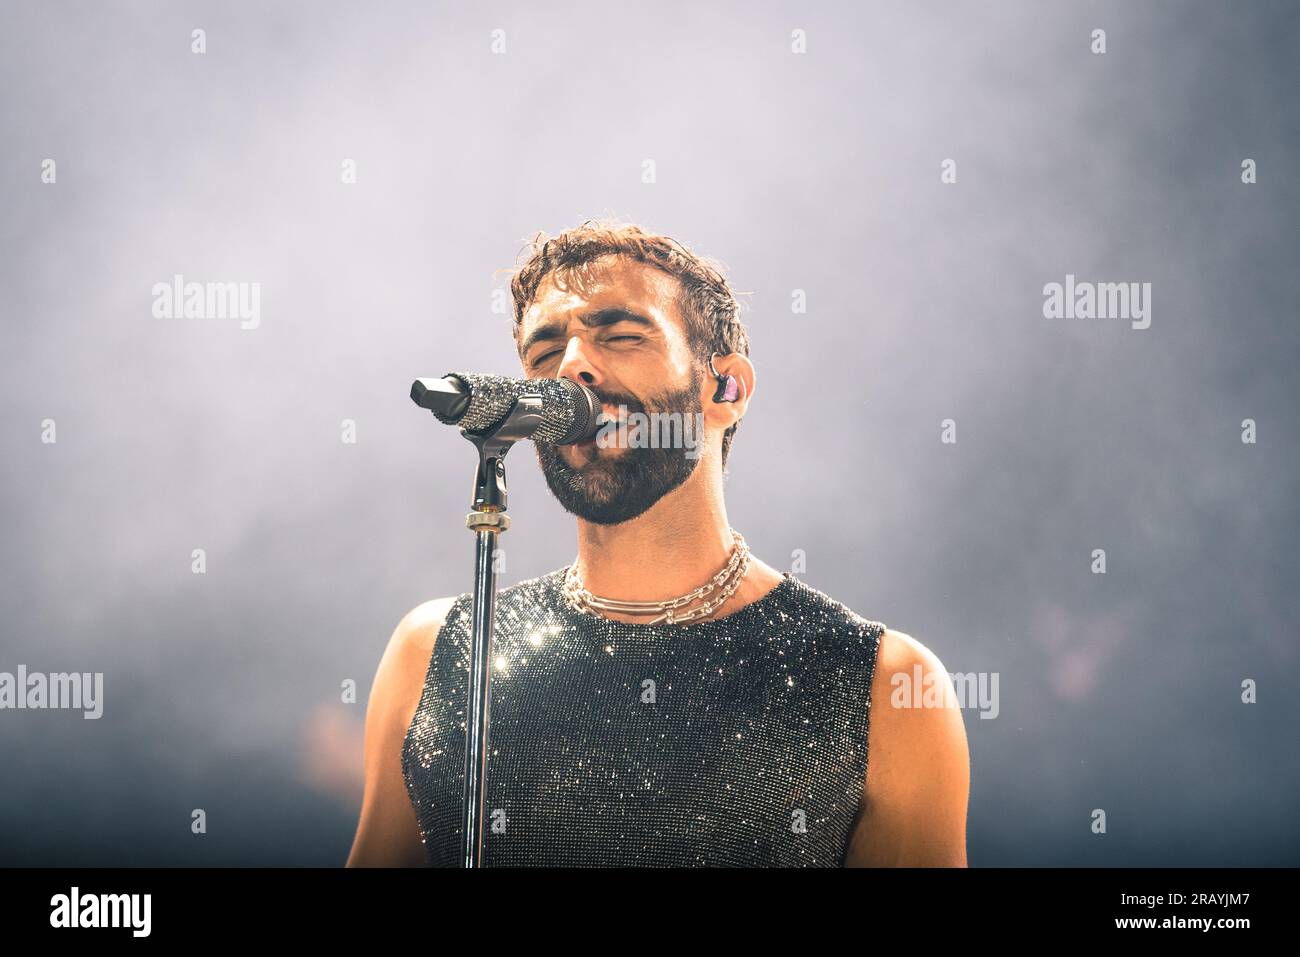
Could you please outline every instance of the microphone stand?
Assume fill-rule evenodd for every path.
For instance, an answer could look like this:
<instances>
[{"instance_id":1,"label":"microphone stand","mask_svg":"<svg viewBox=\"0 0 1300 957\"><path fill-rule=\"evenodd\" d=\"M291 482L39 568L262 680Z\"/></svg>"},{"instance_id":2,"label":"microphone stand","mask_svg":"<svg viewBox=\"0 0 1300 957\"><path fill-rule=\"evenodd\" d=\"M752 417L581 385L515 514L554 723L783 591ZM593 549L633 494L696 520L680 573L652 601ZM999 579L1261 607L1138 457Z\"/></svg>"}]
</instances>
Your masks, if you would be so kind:
<instances>
[{"instance_id":1,"label":"microphone stand","mask_svg":"<svg viewBox=\"0 0 1300 957\"><path fill-rule=\"evenodd\" d=\"M496 598L496 575L495 556L498 536L509 529L504 458L515 442L530 437L543 421L541 396L524 395L517 399L509 414L497 424L479 432L462 430L462 435L476 446L479 460L475 476L472 509L466 518L466 525L476 536L472 626L466 716L466 736L462 817L462 865L467 868L482 867L484 807L490 720L490 673Z\"/></svg>"}]
</instances>

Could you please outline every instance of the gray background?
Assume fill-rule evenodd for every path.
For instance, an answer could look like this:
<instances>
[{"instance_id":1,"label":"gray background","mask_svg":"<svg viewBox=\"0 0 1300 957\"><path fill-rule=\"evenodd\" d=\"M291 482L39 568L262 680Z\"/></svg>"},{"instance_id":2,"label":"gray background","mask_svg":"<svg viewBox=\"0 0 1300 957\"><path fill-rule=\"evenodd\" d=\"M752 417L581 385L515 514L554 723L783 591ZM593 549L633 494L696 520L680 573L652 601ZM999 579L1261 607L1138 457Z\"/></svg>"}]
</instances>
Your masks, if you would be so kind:
<instances>
[{"instance_id":1,"label":"gray background","mask_svg":"<svg viewBox=\"0 0 1300 957\"><path fill-rule=\"evenodd\" d=\"M527 236L607 214L638 222L722 260L746 302L759 387L730 459L729 515L761 557L783 569L804 548L808 583L930 646L950 670L1000 673L1000 717L965 713L972 754L970 864L1297 864L1297 442L1300 8L1295 3L667 4L5 4L0 18L0 280L2 284L0 669L104 671L106 708L99 722L72 712L0 711L0 864L342 864L357 824L364 701L388 633L413 604L470 588L472 539L464 529L471 447L408 402L410 379L458 368L517 373L508 320L490 301ZM567 564L577 545L527 446L515 452L505 585ZM1042 286L1069 273L1083 280L1152 282L1153 325L1043 319ZM262 283L261 328L241 331L236 320L153 319L151 286L172 276ZM191 836L189 811L206 809L210 833ZM1259 162L1259 184L1240 184L1242 158ZM1240 703L1242 679L1259 681L1259 704ZM942 418L958 421L958 444L939 443ZM1109 53L1089 52L1092 28L1106 28ZM1095 547L1108 550L1108 575L1089 573ZM1258 420L1258 445L1240 443L1244 417ZM190 573L191 549L207 549L207 575ZM1091 809L1107 810L1108 834L1090 833ZM958 184L939 183L945 157L958 160ZM190 53L192 28L207 29L208 53ZM790 53L792 29L807 30L808 54ZM57 420L58 444L40 443L42 419ZM345 678L360 685L358 704L338 702ZM807 290L808 314L791 314L791 290ZM357 445L339 441L343 418L357 420ZM57 185L39 181L45 157L58 161ZM357 160L358 183L339 183L344 158ZM507 54L490 53L492 29L506 30ZM658 183L640 182L642 159L657 161Z\"/></svg>"}]
</instances>

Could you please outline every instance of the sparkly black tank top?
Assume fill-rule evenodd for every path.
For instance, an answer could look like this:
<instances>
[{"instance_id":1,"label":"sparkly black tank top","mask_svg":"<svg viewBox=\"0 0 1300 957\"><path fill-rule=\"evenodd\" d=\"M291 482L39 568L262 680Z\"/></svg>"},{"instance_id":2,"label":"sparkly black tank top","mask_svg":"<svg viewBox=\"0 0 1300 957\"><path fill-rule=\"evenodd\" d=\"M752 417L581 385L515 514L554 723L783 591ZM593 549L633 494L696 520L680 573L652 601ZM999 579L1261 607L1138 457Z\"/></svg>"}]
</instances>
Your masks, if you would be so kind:
<instances>
[{"instance_id":1,"label":"sparkly black tank top","mask_svg":"<svg viewBox=\"0 0 1300 957\"><path fill-rule=\"evenodd\" d=\"M867 620L788 573L768 594L722 619L677 625L624 624L573 609L561 594L564 568L498 592L494 640L482 866L587 867L841 867L861 805L866 771L871 681L884 624ZM466 697L473 595L458 596L437 636L419 703L403 742L402 769L431 866L459 867Z\"/></svg>"}]
</instances>

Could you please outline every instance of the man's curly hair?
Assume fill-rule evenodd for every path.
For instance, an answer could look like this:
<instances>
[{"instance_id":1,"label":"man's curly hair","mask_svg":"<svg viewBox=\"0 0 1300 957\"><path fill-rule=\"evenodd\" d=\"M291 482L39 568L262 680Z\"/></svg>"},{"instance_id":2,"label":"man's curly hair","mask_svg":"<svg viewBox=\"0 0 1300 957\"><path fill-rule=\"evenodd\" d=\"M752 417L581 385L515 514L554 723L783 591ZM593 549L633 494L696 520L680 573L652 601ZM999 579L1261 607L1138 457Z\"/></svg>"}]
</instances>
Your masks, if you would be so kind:
<instances>
[{"instance_id":1,"label":"man's curly hair","mask_svg":"<svg viewBox=\"0 0 1300 957\"><path fill-rule=\"evenodd\" d=\"M748 334L740 318L740 306L723 275L721 264L690 252L684 245L666 236L647 233L635 224L590 220L550 238L542 231L535 235L526 251L527 258L515 271L510 283L514 302L514 338L519 345L523 317L544 278L554 272L564 276L580 271L594 260L607 255L621 255L646 264L677 278L681 289L677 303L685 322L688 343L706 371L711 353L749 355ZM739 420L725 431L720 448L724 469Z\"/></svg>"}]
</instances>

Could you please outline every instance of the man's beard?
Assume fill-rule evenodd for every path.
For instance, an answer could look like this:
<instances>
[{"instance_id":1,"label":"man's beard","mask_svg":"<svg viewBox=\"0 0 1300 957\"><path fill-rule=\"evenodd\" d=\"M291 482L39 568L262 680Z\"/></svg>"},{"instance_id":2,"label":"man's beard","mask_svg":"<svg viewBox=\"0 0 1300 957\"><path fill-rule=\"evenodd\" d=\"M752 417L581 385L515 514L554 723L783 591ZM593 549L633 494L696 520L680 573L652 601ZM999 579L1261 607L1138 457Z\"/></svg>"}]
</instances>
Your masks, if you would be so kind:
<instances>
[{"instance_id":1,"label":"man's beard","mask_svg":"<svg viewBox=\"0 0 1300 957\"><path fill-rule=\"evenodd\" d=\"M576 469L565 461L558 447L549 443L535 442L538 458L550 490L568 512L595 524L613 525L628 521L644 513L664 496L684 483L697 466L703 440L702 434L696 434L696 449L655 447L627 447L613 453L596 447L594 457ZM700 371L696 369L689 386L680 390L671 390L653 397L651 409L629 393L597 392L598 398L612 407L626 406L628 412L674 412L698 422L702 409L699 404Z\"/></svg>"}]
</instances>

